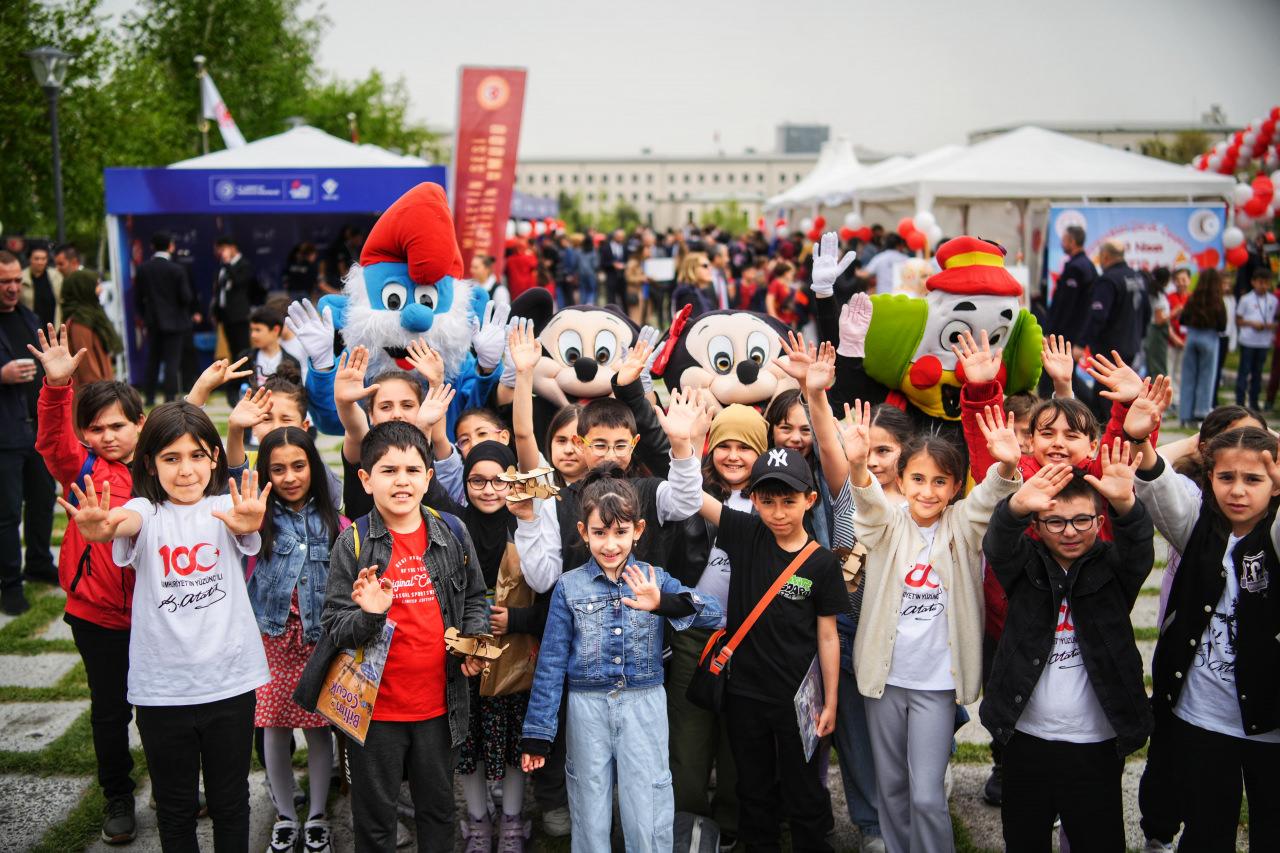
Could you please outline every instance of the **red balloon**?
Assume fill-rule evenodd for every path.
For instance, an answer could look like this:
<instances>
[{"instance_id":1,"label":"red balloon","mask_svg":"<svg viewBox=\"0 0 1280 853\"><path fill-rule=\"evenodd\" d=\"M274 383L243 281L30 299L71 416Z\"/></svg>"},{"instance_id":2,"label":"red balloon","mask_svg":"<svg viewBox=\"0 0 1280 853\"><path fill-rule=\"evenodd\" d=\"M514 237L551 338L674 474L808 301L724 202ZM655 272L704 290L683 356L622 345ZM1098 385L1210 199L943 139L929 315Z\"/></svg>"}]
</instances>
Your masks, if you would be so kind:
<instances>
[{"instance_id":1,"label":"red balloon","mask_svg":"<svg viewBox=\"0 0 1280 853\"><path fill-rule=\"evenodd\" d=\"M1244 135L1244 131L1237 131L1231 136L1232 145L1237 148L1242 144Z\"/></svg>"},{"instance_id":2,"label":"red balloon","mask_svg":"<svg viewBox=\"0 0 1280 853\"><path fill-rule=\"evenodd\" d=\"M1226 256L1227 263L1233 267L1240 268L1248 261L1248 249L1242 244L1227 251Z\"/></svg>"},{"instance_id":3,"label":"red balloon","mask_svg":"<svg viewBox=\"0 0 1280 853\"><path fill-rule=\"evenodd\" d=\"M1256 195L1240 207L1246 215L1252 218L1259 218L1265 212L1268 202Z\"/></svg>"},{"instance_id":4,"label":"red balloon","mask_svg":"<svg viewBox=\"0 0 1280 853\"><path fill-rule=\"evenodd\" d=\"M764 217L760 217L757 221L756 225L758 231L764 231L766 226L766 221Z\"/></svg>"},{"instance_id":5,"label":"red balloon","mask_svg":"<svg viewBox=\"0 0 1280 853\"><path fill-rule=\"evenodd\" d=\"M1255 196L1262 198L1269 204L1275 193L1275 188L1271 179L1267 176L1263 175L1258 175L1251 183Z\"/></svg>"},{"instance_id":6,"label":"red balloon","mask_svg":"<svg viewBox=\"0 0 1280 853\"><path fill-rule=\"evenodd\" d=\"M873 234L871 227L865 225L854 232L856 237L863 242L869 242L872 240Z\"/></svg>"},{"instance_id":7,"label":"red balloon","mask_svg":"<svg viewBox=\"0 0 1280 853\"><path fill-rule=\"evenodd\" d=\"M905 239L916 230L912 217L908 216L901 219L897 225L897 233Z\"/></svg>"},{"instance_id":8,"label":"red balloon","mask_svg":"<svg viewBox=\"0 0 1280 853\"><path fill-rule=\"evenodd\" d=\"M1216 268L1219 263L1220 257L1216 248L1210 247L1199 253L1194 256L1198 269Z\"/></svg>"},{"instance_id":9,"label":"red balloon","mask_svg":"<svg viewBox=\"0 0 1280 853\"><path fill-rule=\"evenodd\" d=\"M787 223L786 219L782 218L778 218L774 223L775 229L780 228L784 228Z\"/></svg>"},{"instance_id":10,"label":"red balloon","mask_svg":"<svg viewBox=\"0 0 1280 853\"><path fill-rule=\"evenodd\" d=\"M1268 117L1273 120L1280 121L1280 105L1272 109Z\"/></svg>"},{"instance_id":11,"label":"red balloon","mask_svg":"<svg viewBox=\"0 0 1280 853\"><path fill-rule=\"evenodd\" d=\"M809 230L806 235L807 239L812 242L816 242L821 239L822 234L821 230L815 227Z\"/></svg>"},{"instance_id":12,"label":"red balloon","mask_svg":"<svg viewBox=\"0 0 1280 853\"><path fill-rule=\"evenodd\" d=\"M913 229L905 238L908 246L914 251L918 251L923 249L926 243L927 239L923 233Z\"/></svg>"},{"instance_id":13,"label":"red balloon","mask_svg":"<svg viewBox=\"0 0 1280 853\"><path fill-rule=\"evenodd\" d=\"M825 218L820 215L814 218L813 225L813 229L820 231L824 228L827 222Z\"/></svg>"},{"instance_id":14,"label":"red balloon","mask_svg":"<svg viewBox=\"0 0 1280 853\"><path fill-rule=\"evenodd\" d=\"M844 242L847 242L854 238L858 235L858 230L846 227L842 227L839 232L840 239Z\"/></svg>"},{"instance_id":15,"label":"red balloon","mask_svg":"<svg viewBox=\"0 0 1280 853\"><path fill-rule=\"evenodd\" d=\"M1259 128L1259 137L1270 140L1274 134L1277 126L1277 120L1269 118L1263 122Z\"/></svg>"}]
</instances>

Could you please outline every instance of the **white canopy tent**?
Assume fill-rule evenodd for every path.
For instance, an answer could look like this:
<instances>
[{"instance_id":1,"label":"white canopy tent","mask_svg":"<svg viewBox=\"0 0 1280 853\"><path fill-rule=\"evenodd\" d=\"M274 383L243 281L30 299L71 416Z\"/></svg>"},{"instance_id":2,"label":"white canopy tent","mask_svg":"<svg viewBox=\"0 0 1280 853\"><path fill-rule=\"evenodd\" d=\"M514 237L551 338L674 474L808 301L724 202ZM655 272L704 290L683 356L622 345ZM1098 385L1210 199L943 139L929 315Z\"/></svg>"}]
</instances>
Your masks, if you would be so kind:
<instances>
[{"instance_id":1,"label":"white canopy tent","mask_svg":"<svg viewBox=\"0 0 1280 853\"><path fill-rule=\"evenodd\" d=\"M417 157L398 154L370 144L355 144L309 126L299 126L279 134L259 139L233 149L226 149L171 164L170 169L321 168L360 168L429 166L429 162Z\"/></svg>"},{"instance_id":2,"label":"white canopy tent","mask_svg":"<svg viewBox=\"0 0 1280 853\"><path fill-rule=\"evenodd\" d=\"M850 139L837 137L825 143L820 151L818 160L811 172L792 187L767 201L766 208L776 209L806 204L815 204L822 200L823 195L820 188L829 185L840 176L855 176L866 168L858 161Z\"/></svg>"}]
</instances>

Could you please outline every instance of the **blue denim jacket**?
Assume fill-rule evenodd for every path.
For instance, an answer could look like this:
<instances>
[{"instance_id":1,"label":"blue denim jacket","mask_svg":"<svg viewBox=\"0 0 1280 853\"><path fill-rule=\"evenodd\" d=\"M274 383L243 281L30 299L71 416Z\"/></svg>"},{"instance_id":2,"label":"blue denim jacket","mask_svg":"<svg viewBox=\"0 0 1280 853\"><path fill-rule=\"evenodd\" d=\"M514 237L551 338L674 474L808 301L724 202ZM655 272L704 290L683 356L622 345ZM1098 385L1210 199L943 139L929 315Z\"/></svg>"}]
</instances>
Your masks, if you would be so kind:
<instances>
[{"instance_id":1,"label":"blue denim jacket","mask_svg":"<svg viewBox=\"0 0 1280 853\"><path fill-rule=\"evenodd\" d=\"M261 633L277 637L283 633L289 616L292 593L297 587L304 638L307 642L318 642L321 632L320 619L324 603L329 566L331 544L328 532L319 513L309 501L301 512L295 512L278 503L273 504L272 517L275 533L271 552L258 554L255 568L247 584L248 593Z\"/></svg>"},{"instance_id":2,"label":"blue denim jacket","mask_svg":"<svg viewBox=\"0 0 1280 853\"><path fill-rule=\"evenodd\" d=\"M663 635L662 616L622 605L622 598L631 596L630 589L621 575L616 583L608 578L593 558L582 566L561 576L554 587L523 728L523 738L553 741L557 730L557 717L566 676L571 690L598 691L661 686L664 679L662 660ZM722 616L721 603L679 583L660 568L654 568L656 582L663 594L678 594L693 605L693 614L668 620L675 630L697 627L716 627ZM650 566L629 556L627 564L638 567L647 578Z\"/></svg>"}]
</instances>

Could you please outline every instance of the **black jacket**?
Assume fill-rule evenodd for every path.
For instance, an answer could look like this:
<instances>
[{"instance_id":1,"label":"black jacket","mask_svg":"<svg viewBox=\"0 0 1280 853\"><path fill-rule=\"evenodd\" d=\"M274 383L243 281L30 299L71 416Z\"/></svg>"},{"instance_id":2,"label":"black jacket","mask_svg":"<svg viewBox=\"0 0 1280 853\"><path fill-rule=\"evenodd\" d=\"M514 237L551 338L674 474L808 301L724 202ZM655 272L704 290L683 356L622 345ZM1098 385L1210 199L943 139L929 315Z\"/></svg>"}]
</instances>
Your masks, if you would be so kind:
<instances>
[{"instance_id":1,"label":"black jacket","mask_svg":"<svg viewBox=\"0 0 1280 853\"><path fill-rule=\"evenodd\" d=\"M138 267L134 279L135 303L137 314L151 333L177 333L190 332L192 328L192 316L196 310L196 300L186 272L182 265L167 258L154 256Z\"/></svg>"},{"instance_id":2,"label":"black jacket","mask_svg":"<svg viewBox=\"0 0 1280 853\"><path fill-rule=\"evenodd\" d=\"M39 360L35 360L37 371L35 379L30 383L0 384L0 449L29 449L34 447L35 425L31 400L36 390L43 384L44 374ZM12 360L33 357L22 342L11 342L5 333L0 329L0 368ZM35 313L20 303L14 309L29 327L32 340L36 340L36 331L39 327L39 319Z\"/></svg>"},{"instance_id":3,"label":"black jacket","mask_svg":"<svg viewBox=\"0 0 1280 853\"><path fill-rule=\"evenodd\" d=\"M264 300L265 292L257 280L256 274L248 259L241 255L234 263L221 265L213 294L212 315L224 323L243 323L248 322L252 308ZM219 298L225 290L225 300Z\"/></svg>"},{"instance_id":4,"label":"black jacket","mask_svg":"<svg viewBox=\"0 0 1280 853\"><path fill-rule=\"evenodd\" d=\"M1067 262L1053 292L1053 300L1049 309L1048 324L1045 329L1046 333L1064 336L1067 340L1082 346L1087 342L1083 337L1085 327L1090 315L1090 299L1097 272L1091 260L1082 252L1077 252Z\"/></svg>"},{"instance_id":5,"label":"black jacket","mask_svg":"<svg viewBox=\"0 0 1280 853\"><path fill-rule=\"evenodd\" d=\"M1060 607L1064 597L1069 604L1085 669L1098 701L1116 735L1118 753L1125 756L1142 746L1152 731L1153 716L1143 683L1143 664L1135 642L1130 612L1154 561L1152 521L1140 500L1126 516L1111 516L1115 542L1098 541L1064 573L1044 544L1027 533L1027 518L1015 516L1005 498L995 510L983 542L984 551L1009 600L1008 613L979 711L982 723L1000 743L1007 743L1041 676L1053 648Z\"/></svg>"},{"instance_id":6,"label":"black jacket","mask_svg":"<svg viewBox=\"0 0 1280 853\"><path fill-rule=\"evenodd\" d=\"M1116 349L1125 361L1132 363L1141 348L1145 330L1142 320L1150 311L1145 281L1141 275L1121 261L1108 267L1093 283L1089 304L1088 322L1079 344L1088 344L1095 353L1107 354Z\"/></svg>"}]
</instances>

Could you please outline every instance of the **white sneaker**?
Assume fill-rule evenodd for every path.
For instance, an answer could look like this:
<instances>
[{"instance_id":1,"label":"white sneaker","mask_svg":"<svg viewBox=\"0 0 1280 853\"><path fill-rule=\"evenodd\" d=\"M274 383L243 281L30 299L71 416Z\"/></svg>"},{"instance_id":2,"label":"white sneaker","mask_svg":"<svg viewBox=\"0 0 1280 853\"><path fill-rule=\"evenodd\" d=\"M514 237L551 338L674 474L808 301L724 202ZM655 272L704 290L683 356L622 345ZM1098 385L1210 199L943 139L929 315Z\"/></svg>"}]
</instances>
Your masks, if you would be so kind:
<instances>
[{"instance_id":1,"label":"white sneaker","mask_svg":"<svg viewBox=\"0 0 1280 853\"><path fill-rule=\"evenodd\" d=\"M295 849L299 835L299 823L295 820L281 819L273 825L267 853L292 853Z\"/></svg>"},{"instance_id":2,"label":"white sneaker","mask_svg":"<svg viewBox=\"0 0 1280 853\"><path fill-rule=\"evenodd\" d=\"M1142 849L1142 853L1173 853L1174 849L1173 844L1167 844L1155 838L1147 838Z\"/></svg>"},{"instance_id":3,"label":"white sneaker","mask_svg":"<svg viewBox=\"0 0 1280 853\"><path fill-rule=\"evenodd\" d=\"M331 830L329 821L323 817L307 819L303 829L304 853L332 853Z\"/></svg>"},{"instance_id":4,"label":"white sneaker","mask_svg":"<svg viewBox=\"0 0 1280 853\"><path fill-rule=\"evenodd\" d=\"M863 853L886 853L886 846L882 837L878 836L863 836L861 849Z\"/></svg>"},{"instance_id":5,"label":"white sneaker","mask_svg":"<svg viewBox=\"0 0 1280 853\"><path fill-rule=\"evenodd\" d=\"M571 817L567 807L560 807L544 812L542 816L543 830L549 837L565 837L571 834Z\"/></svg>"}]
</instances>

